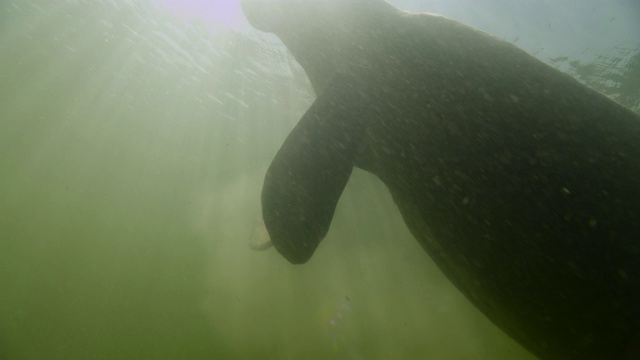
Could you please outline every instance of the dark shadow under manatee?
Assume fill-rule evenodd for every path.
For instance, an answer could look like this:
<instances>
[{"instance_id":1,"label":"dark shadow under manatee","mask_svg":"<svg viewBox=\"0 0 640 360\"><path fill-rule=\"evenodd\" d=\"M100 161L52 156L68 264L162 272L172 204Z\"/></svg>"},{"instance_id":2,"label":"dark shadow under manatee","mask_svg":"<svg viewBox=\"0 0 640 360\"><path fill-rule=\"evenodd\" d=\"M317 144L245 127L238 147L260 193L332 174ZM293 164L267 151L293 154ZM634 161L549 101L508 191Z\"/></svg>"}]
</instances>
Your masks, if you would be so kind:
<instances>
[{"instance_id":1,"label":"dark shadow under manatee","mask_svg":"<svg viewBox=\"0 0 640 360\"><path fill-rule=\"evenodd\" d=\"M541 359L640 359L638 350L640 311L640 119L636 114L511 45L449 19L433 15L405 13L380 0L246 0L242 3L248 19L256 28L277 34L306 72L318 97L289 135L267 171L262 194L263 217L274 247L292 263L306 263L328 230L338 200L354 165L371 172L386 184L412 233L451 281L494 323Z\"/></svg>"}]
</instances>

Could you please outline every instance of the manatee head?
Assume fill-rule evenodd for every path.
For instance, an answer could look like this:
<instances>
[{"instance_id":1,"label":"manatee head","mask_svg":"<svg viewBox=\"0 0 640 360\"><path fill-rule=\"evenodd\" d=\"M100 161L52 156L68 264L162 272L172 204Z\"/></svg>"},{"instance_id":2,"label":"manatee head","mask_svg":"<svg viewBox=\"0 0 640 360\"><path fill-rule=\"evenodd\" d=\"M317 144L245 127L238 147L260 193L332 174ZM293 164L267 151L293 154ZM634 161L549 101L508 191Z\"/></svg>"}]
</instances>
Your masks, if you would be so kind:
<instances>
[{"instance_id":1,"label":"manatee head","mask_svg":"<svg viewBox=\"0 0 640 360\"><path fill-rule=\"evenodd\" d=\"M278 34L297 30L297 29L314 27L323 28L330 27L341 19L352 19L359 13L363 13L375 5L384 4L384 0L241 0L242 9L249 23L258 30Z\"/></svg>"},{"instance_id":2,"label":"manatee head","mask_svg":"<svg viewBox=\"0 0 640 360\"><path fill-rule=\"evenodd\" d=\"M248 22L256 29L267 32L273 32L279 23L283 23L285 8L282 1L256 0L241 0L242 9Z\"/></svg>"}]
</instances>

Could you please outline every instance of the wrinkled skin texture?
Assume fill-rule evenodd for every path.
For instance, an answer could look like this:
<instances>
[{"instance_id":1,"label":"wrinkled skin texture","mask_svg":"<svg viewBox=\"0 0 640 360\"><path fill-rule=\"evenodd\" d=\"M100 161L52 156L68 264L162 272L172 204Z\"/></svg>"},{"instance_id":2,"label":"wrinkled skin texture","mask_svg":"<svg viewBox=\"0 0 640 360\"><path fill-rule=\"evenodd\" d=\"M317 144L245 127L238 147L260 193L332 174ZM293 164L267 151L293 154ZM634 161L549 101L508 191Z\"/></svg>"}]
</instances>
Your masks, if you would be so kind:
<instances>
[{"instance_id":1,"label":"wrinkled skin texture","mask_svg":"<svg viewBox=\"0 0 640 360\"><path fill-rule=\"evenodd\" d=\"M375 174L386 184L411 232L450 280L495 324L541 359L639 359L640 281L640 117L513 46L451 20L434 15L405 13L380 0L243 0L243 10L255 28L277 34L306 71L318 97L287 138L267 171L262 194L263 218L274 246L290 263L306 263L329 228L339 198L354 165Z\"/></svg>"}]
</instances>

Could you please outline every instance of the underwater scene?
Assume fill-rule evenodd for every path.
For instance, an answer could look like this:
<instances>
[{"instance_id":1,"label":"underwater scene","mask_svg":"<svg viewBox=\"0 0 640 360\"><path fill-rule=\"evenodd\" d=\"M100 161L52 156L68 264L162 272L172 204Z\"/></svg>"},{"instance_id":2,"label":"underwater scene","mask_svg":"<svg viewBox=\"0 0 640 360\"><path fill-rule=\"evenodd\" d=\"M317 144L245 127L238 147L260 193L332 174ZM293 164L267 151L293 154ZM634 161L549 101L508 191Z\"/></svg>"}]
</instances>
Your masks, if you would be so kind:
<instances>
[{"instance_id":1,"label":"underwater scene","mask_svg":"<svg viewBox=\"0 0 640 360\"><path fill-rule=\"evenodd\" d=\"M634 0L597 1L395 0L239 0L7 0L0 2L0 359L270 359L447 360L640 359L640 238L631 236L640 227L640 144L640 90L640 3ZM443 104L432 112L450 124L437 136L413 120L431 111L430 105L411 114L396 128L385 125L360 128L360 116L381 123L406 115L413 91L391 87L401 75L416 80L413 64L392 69L407 43L411 54L431 54L411 31L396 31L377 10L341 11L343 5L350 4L392 13L398 24L423 21L421 16L395 13L389 5L409 12L438 14L479 30L462 30L521 57L522 68L497 67L500 71L467 77L480 60L468 66L440 52L420 67L435 82L423 93ZM529 114L542 114L554 101L576 107L576 117L597 117L614 125L584 129L584 139L575 140L579 119L553 140L568 141L548 152L535 147L536 160L472 196L460 191L494 165L478 160L488 148L464 150L460 135L515 149L524 141L517 137L496 140L502 121L486 130L454 124L459 117L493 114L487 104L510 104ZM562 249L540 245L523 254L495 251L473 258L485 245L464 246L476 229L496 228L481 239L506 238L535 244L540 234L561 233L545 218L537 231L535 209L558 209L563 222L576 223L575 233L597 232L605 245L562 244ZM536 196L539 183L521 187L520 179L538 178L545 167L574 174L558 190L557 197L582 196L574 203ZM588 320L613 312L610 332L577 334ZM457 25L445 25L424 42L445 46L458 40ZM439 94L455 94L453 89L478 88L478 107ZM448 154L415 150L423 131L444 146ZM392 55L376 72L378 49L359 58L343 49L384 48ZM513 191L541 198L540 202L504 202L493 194ZM450 51L470 59L484 59L472 50L476 40ZM430 162L417 159L416 152L432 159L439 173L408 171ZM518 157L515 150L494 155L506 170ZM378 37L359 37L361 26L369 17ZM549 92L517 92L532 88L536 78L547 82ZM597 193L588 190L610 180L619 190ZM532 274L522 275L510 265L530 261ZM572 313L558 323L536 309L548 309L550 314ZM332 128L321 115L348 119ZM541 288L557 296L563 307L553 308L554 296L539 296ZM596 172L575 164L582 153ZM323 149L323 137L345 139ZM575 247L584 251L555 267ZM526 129L534 137L551 137L537 128ZM297 242L297 233L322 243ZM344 61L354 61L358 70L345 71ZM463 179L459 169L480 169ZM600 300L601 289L611 289L612 297ZM574 275L578 286L561 291ZM545 288L561 267L558 283ZM616 161L598 157L610 149ZM292 164L309 170L298 177ZM483 261L504 254L494 266ZM351 109L362 101L372 106ZM555 129L554 116L546 126Z\"/></svg>"}]
</instances>

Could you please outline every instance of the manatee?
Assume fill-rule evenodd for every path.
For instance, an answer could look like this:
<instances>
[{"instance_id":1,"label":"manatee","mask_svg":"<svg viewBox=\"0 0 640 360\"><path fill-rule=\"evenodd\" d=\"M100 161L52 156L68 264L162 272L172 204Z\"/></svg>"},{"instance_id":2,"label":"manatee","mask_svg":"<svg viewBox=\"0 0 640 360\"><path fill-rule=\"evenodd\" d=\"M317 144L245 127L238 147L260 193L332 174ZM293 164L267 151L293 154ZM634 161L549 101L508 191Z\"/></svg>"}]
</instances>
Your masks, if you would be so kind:
<instances>
[{"instance_id":1,"label":"manatee","mask_svg":"<svg viewBox=\"0 0 640 360\"><path fill-rule=\"evenodd\" d=\"M383 180L410 231L451 282L498 327L541 359L640 359L640 116L510 44L445 17L401 11L381 0L242 0L242 6L249 23L259 30L276 34L304 69L317 97L284 142L267 170L261 195L263 219L274 247L292 264L307 263L329 229L336 205L355 165Z\"/></svg>"}]
</instances>

